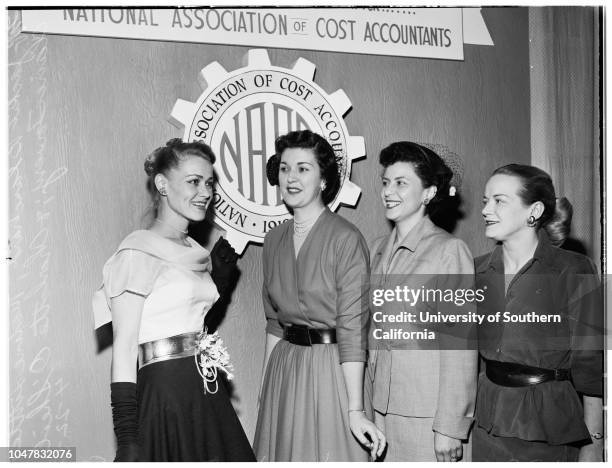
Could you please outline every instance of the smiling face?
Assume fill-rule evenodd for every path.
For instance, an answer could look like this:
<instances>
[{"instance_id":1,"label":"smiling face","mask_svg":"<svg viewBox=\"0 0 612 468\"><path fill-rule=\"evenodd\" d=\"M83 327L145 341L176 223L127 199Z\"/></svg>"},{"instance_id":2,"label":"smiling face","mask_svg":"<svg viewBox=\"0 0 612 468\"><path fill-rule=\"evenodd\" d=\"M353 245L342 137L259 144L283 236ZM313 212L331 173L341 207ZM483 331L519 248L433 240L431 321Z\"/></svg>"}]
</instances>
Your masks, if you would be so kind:
<instances>
[{"instance_id":1,"label":"smiling face","mask_svg":"<svg viewBox=\"0 0 612 468\"><path fill-rule=\"evenodd\" d=\"M399 161L385 168L382 178L382 188L381 195L385 211L385 215L388 220L393 221L396 225L404 223L413 224L423 217L425 213L425 206L422 202L426 199L431 199L435 194L436 187L424 188L422 181L415 171L412 163Z\"/></svg>"},{"instance_id":2,"label":"smiling face","mask_svg":"<svg viewBox=\"0 0 612 468\"><path fill-rule=\"evenodd\" d=\"M164 186L167 194L165 198L168 210L164 210L167 216L174 218L178 217L195 222L202 221L205 217L208 206L212 198L214 186L213 168L210 162L200 156L186 155L175 168L170 169L167 175L158 174L156 182Z\"/></svg>"},{"instance_id":3,"label":"smiling face","mask_svg":"<svg viewBox=\"0 0 612 468\"><path fill-rule=\"evenodd\" d=\"M485 235L489 238L499 241L505 241L517 238L534 229L527 226L527 220L533 213L537 219L540 214L536 204L529 206L524 204L519 194L523 187L520 179L514 176L502 174L496 174L489 179L485 187L485 193L483 199L484 206L482 212L485 222Z\"/></svg>"},{"instance_id":4,"label":"smiling face","mask_svg":"<svg viewBox=\"0 0 612 468\"><path fill-rule=\"evenodd\" d=\"M313 150L301 148L286 148L281 155L279 167L279 185L282 197L286 204L293 209L305 209L322 206L321 189L322 180L320 168L318 164Z\"/></svg>"}]
</instances>

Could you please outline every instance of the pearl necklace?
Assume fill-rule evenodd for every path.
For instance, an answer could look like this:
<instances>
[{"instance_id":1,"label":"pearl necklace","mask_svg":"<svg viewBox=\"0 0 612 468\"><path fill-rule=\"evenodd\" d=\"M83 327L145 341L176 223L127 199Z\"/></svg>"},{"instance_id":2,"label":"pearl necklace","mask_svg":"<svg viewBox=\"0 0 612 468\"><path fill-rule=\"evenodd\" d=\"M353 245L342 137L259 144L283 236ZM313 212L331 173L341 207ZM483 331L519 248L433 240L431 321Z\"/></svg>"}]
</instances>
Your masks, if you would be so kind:
<instances>
[{"instance_id":1,"label":"pearl necklace","mask_svg":"<svg viewBox=\"0 0 612 468\"><path fill-rule=\"evenodd\" d=\"M311 218L305 221L299 222L294 219L293 230L294 236L299 237L306 237L309 232L316 222L322 211Z\"/></svg>"}]
</instances>

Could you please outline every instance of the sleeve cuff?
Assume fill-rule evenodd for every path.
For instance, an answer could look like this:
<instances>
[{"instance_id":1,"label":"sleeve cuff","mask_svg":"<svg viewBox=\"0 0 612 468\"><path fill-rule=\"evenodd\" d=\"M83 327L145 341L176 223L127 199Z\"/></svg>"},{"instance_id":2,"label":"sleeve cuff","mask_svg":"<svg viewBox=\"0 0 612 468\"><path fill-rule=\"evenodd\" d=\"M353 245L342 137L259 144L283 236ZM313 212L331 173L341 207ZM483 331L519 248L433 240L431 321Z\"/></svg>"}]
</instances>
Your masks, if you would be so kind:
<instances>
[{"instance_id":1,"label":"sleeve cuff","mask_svg":"<svg viewBox=\"0 0 612 468\"><path fill-rule=\"evenodd\" d=\"M283 330L279 323L277 319L269 319L271 318L267 319L266 329L266 333L268 333L277 337L282 338L283 338Z\"/></svg>"},{"instance_id":2,"label":"sleeve cuff","mask_svg":"<svg viewBox=\"0 0 612 468\"><path fill-rule=\"evenodd\" d=\"M432 428L436 432L457 439L464 440L468 439L470 428L474 420L474 417L460 417L456 419L446 419L436 416Z\"/></svg>"},{"instance_id":3,"label":"sleeve cuff","mask_svg":"<svg viewBox=\"0 0 612 468\"><path fill-rule=\"evenodd\" d=\"M366 362L366 354L365 350L351 351L344 351L339 348L339 360L341 364L345 362Z\"/></svg>"}]
</instances>

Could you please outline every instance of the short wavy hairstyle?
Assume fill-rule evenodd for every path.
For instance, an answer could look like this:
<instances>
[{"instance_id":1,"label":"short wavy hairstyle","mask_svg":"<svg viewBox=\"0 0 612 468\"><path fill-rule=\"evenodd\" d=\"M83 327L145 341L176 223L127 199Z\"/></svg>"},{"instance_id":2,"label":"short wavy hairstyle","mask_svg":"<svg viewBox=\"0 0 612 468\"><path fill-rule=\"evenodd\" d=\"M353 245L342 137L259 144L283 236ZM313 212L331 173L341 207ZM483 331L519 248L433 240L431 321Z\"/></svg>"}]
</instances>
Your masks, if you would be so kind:
<instances>
[{"instance_id":1,"label":"short wavy hairstyle","mask_svg":"<svg viewBox=\"0 0 612 468\"><path fill-rule=\"evenodd\" d=\"M325 188L322 192L322 197L323 203L327 205L333 201L341 187L340 164L340 158L336 156L335 152L327 140L320 135L309 130L303 130L299 131L294 131L278 137L275 142L275 153L268 161L266 166L267 178L270 184L274 186L279 185L278 181L280 162L282 154L286 149L293 148L311 149L319 166L322 180L325 182Z\"/></svg>"},{"instance_id":2,"label":"short wavy hairstyle","mask_svg":"<svg viewBox=\"0 0 612 468\"><path fill-rule=\"evenodd\" d=\"M398 162L404 162L411 163L417 176L420 178L423 188L427 188L433 186L437 188L435 196L429 202L425 208L427 214L435 213L440 206L449 197L449 188L453 173L440 156L432 150L426 147L413 142L405 141L400 141L391 144L382 150L379 157L379 161L382 166L386 168Z\"/></svg>"},{"instance_id":3,"label":"short wavy hairstyle","mask_svg":"<svg viewBox=\"0 0 612 468\"><path fill-rule=\"evenodd\" d=\"M200 157L213 164L216 159L215 155L211 148L206 144L198 141L186 142L179 138L175 138L166 142L165 146L159 147L146 157L144 164L144 169L147 175L147 189L151 197L153 210L156 214L159 205L160 195L155 186L155 176L160 173L166 175L172 169L177 167L182 160L189 156L195 156Z\"/></svg>"}]
</instances>

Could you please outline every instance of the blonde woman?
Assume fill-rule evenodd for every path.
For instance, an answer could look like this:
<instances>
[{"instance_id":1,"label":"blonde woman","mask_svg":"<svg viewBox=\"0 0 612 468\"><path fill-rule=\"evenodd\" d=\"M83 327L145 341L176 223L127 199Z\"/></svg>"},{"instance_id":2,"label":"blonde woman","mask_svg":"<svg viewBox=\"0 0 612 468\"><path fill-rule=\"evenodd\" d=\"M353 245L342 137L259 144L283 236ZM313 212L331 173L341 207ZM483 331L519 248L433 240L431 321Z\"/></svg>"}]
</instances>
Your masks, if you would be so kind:
<instances>
[{"instance_id":1,"label":"blonde woman","mask_svg":"<svg viewBox=\"0 0 612 468\"><path fill-rule=\"evenodd\" d=\"M149 190L155 205L156 218L148 229L134 231L125 238L103 268L103 284L94 297L94 311L97 327L112 320L114 338L111 373L111 401L117 445L116 461L254 461L252 450L230 401L224 380L222 367L201 369L195 358L205 315L219 297L218 289L222 289L223 263L218 257L230 256L228 244L218 243L210 253L187 234L189 224L203 220L213 195L213 164L216 157L206 144L195 142L187 143L175 138L152 153L145 162ZM211 253L214 266L211 272Z\"/></svg>"}]
</instances>

